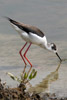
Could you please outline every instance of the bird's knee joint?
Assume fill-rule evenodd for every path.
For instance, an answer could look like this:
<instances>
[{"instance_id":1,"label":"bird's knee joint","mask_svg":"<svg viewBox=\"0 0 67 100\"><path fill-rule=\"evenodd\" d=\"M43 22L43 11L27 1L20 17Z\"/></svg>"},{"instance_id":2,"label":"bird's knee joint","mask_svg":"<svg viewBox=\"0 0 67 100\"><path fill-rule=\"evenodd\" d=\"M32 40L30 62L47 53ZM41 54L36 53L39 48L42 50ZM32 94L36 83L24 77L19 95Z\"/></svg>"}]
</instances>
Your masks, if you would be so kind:
<instances>
[{"instance_id":1,"label":"bird's knee joint","mask_svg":"<svg viewBox=\"0 0 67 100\"><path fill-rule=\"evenodd\" d=\"M22 55L25 57L26 57L26 54Z\"/></svg>"},{"instance_id":2,"label":"bird's knee joint","mask_svg":"<svg viewBox=\"0 0 67 100\"><path fill-rule=\"evenodd\" d=\"M21 51L19 51L19 54L21 54Z\"/></svg>"}]
</instances>

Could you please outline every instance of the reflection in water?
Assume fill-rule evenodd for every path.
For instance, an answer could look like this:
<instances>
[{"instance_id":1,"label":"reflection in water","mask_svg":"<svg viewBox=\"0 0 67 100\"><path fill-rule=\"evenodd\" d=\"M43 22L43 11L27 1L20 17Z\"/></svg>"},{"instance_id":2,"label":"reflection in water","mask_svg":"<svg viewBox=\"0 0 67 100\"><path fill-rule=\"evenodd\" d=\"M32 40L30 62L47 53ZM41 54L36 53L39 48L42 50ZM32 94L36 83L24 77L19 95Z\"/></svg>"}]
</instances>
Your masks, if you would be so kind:
<instances>
[{"instance_id":1,"label":"reflection in water","mask_svg":"<svg viewBox=\"0 0 67 100\"><path fill-rule=\"evenodd\" d=\"M58 65L58 66L55 71L51 72L50 74L46 76L47 77L43 79L43 81L38 84L34 87L29 88L29 90L27 91L31 92L40 93L46 91L51 92L49 91L48 91L50 87L50 84L58 79L58 75L59 77L58 73L59 67L60 69L61 61Z\"/></svg>"},{"instance_id":2,"label":"reflection in water","mask_svg":"<svg viewBox=\"0 0 67 100\"><path fill-rule=\"evenodd\" d=\"M40 92L41 91L45 91L46 92L50 84L51 84L51 91L52 93L56 93L57 95L66 96L67 96L67 60L63 58L67 58L67 45L66 47L67 41L56 41L54 42L58 45L59 49L59 53L64 62L62 64L63 68L62 66L60 70L59 71L59 79L57 81L53 82L53 80L56 80L55 77L52 81L50 78L50 75L47 74L50 72L54 73L53 72L53 71L55 72L57 66L58 68L58 64L56 67L56 65L58 61L57 57L53 54L51 53L47 54L49 53L45 51L36 46L32 46L27 56L31 58L30 59L32 62L34 66L38 72L38 73L37 77L33 80L31 82L32 86L33 86L39 82L41 82L40 84L42 83L41 81L44 77L43 83L46 84L42 89L42 90L40 88ZM17 35L3 34L5 35L1 34L0 35L0 77L3 81L7 81L8 85L12 87L16 86L17 84L17 82L10 80L8 76L4 74L9 71L10 72L16 75L17 77L23 69L23 65L24 65L22 61L20 56L19 56L18 52L24 43L24 40L22 43L22 40L18 34ZM44 75L48 75L47 77ZM45 69L46 71L44 74ZM31 51L32 49L32 53ZM29 68L28 66L27 68ZM39 75L39 79L38 77ZM33 91L32 89L31 91ZM52 85L53 84L55 85Z\"/></svg>"}]
</instances>

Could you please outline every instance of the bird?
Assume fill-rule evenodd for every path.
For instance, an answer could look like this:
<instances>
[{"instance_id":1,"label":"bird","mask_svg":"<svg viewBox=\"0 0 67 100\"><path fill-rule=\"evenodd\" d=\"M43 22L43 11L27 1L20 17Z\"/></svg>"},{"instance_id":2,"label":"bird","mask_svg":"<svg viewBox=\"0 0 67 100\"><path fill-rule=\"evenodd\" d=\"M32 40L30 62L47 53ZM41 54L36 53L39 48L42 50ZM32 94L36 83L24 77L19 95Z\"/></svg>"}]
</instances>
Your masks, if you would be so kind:
<instances>
[{"instance_id":1,"label":"bird","mask_svg":"<svg viewBox=\"0 0 67 100\"><path fill-rule=\"evenodd\" d=\"M34 26L22 23L19 22L14 20L11 18L5 16L5 17L11 24L20 35L23 40L25 40L26 43L24 45L19 52L20 55L25 64L25 69L27 65L26 60L30 65L29 73L31 71L32 65L32 64L26 56L27 53L32 44L34 44L40 46L42 48L52 52L56 54L60 61L61 63L62 60L57 51L58 51L57 47L56 47L55 43L49 43L48 44L47 39L44 33L38 28ZM22 53L23 49L27 46L28 42L29 44L26 50L22 56Z\"/></svg>"}]
</instances>

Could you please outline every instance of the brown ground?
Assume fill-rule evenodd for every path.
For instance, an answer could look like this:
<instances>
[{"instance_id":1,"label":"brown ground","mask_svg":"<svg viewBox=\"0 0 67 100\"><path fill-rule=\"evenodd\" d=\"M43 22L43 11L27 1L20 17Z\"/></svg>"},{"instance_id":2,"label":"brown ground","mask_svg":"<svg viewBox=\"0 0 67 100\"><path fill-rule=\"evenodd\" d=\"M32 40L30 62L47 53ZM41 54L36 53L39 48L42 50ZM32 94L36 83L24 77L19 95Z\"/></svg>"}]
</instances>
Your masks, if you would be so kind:
<instances>
[{"instance_id":1,"label":"brown ground","mask_svg":"<svg viewBox=\"0 0 67 100\"><path fill-rule=\"evenodd\" d=\"M67 100L67 98L57 98L55 94L47 94L47 93L43 95L45 96L41 97L39 96L41 95L33 93L31 96L28 92L25 92L25 88L26 89L24 84L20 84L17 88L5 88L5 84L2 84L0 79L0 100Z\"/></svg>"}]
</instances>

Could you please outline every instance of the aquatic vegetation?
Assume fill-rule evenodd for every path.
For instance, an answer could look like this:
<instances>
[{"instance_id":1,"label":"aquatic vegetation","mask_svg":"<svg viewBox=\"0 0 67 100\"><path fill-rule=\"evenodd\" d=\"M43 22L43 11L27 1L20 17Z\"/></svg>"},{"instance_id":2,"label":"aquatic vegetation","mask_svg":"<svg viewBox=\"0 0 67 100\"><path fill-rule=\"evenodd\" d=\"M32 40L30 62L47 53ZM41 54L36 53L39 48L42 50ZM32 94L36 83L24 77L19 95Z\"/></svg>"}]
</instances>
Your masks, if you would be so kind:
<instances>
[{"instance_id":1,"label":"aquatic vegetation","mask_svg":"<svg viewBox=\"0 0 67 100\"><path fill-rule=\"evenodd\" d=\"M8 72L7 74L14 80L19 82L20 83L24 83L25 84L31 80L36 77L37 73L38 72L34 69L32 69L31 73L23 72L20 74L20 78L18 78L18 77L13 75L12 73Z\"/></svg>"}]
</instances>

